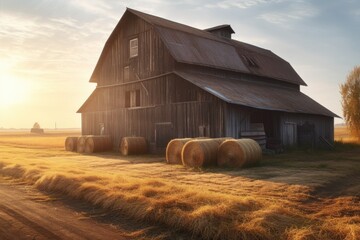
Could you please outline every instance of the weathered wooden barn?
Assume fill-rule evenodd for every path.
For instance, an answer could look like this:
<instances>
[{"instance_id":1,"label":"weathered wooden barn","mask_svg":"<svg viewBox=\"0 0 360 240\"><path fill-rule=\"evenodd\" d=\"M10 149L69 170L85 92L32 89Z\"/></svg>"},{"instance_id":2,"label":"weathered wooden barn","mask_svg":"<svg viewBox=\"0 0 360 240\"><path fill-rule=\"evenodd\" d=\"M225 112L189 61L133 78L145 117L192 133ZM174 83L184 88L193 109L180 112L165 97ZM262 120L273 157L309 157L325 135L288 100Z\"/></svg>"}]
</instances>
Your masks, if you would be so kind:
<instances>
[{"instance_id":1,"label":"weathered wooden barn","mask_svg":"<svg viewBox=\"0 0 360 240\"><path fill-rule=\"evenodd\" d=\"M95 90L78 111L82 117L82 134L100 134L101 129L111 136L116 149L122 136L144 136L153 148L164 148L171 138L207 136L212 137L228 137L240 138L243 133L251 130L252 123L263 123L267 139L277 141L284 146L303 144L320 145L322 141L334 142L334 119L336 115L300 91L300 87L306 84L288 62L268 50L231 39L231 35L235 31L227 24L208 29L202 30L143 13L132 9L127 9L107 41L89 82L98 83Z\"/></svg>"}]
</instances>

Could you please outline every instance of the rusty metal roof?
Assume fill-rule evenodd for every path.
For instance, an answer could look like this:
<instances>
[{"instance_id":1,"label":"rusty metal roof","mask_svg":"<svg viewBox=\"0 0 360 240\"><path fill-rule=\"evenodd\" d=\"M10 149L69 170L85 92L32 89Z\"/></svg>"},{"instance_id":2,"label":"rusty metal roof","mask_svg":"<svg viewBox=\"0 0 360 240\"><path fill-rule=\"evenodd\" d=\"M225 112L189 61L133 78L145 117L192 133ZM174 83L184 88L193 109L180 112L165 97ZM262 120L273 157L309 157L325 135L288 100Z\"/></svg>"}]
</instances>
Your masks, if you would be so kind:
<instances>
[{"instance_id":1,"label":"rusty metal roof","mask_svg":"<svg viewBox=\"0 0 360 240\"><path fill-rule=\"evenodd\" d=\"M238 41L217 36L205 30L202 30L168 20L131 9L127 10L151 24L154 25L171 54L176 61L185 63L198 65L252 74L271 78L299 85L307 85L296 72L289 63L270 51L262 48Z\"/></svg>"},{"instance_id":2,"label":"rusty metal roof","mask_svg":"<svg viewBox=\"0 0 360 240\"><path fill-rule=\"evenodd\" d=\"M234 46L228 44L223 42L214 41L207 38L198 37L182 31L179 31L162 27L155 27L164 41L164 42L171 54L179 62L207 66L229 70L234 70L246 73L251 73L241 59Z\"/></svg>"},{"instance_id":3,"label":"rusty metal roof","mask_svg":"<svg viewBox=\"0 0 360 240\"><path fill-rule=\"evenodd\" d=\"M231 78L227 78L211 75L192 72L178 71L175 74L201 88L207 92L229 103L250 107L258 109L298 113L313 114L334 117L338 117L338 116L298 90L284 87L279 87L272 84L261 83L253 81L248 81L243 79Z\"/></svg>"}]
</instances>

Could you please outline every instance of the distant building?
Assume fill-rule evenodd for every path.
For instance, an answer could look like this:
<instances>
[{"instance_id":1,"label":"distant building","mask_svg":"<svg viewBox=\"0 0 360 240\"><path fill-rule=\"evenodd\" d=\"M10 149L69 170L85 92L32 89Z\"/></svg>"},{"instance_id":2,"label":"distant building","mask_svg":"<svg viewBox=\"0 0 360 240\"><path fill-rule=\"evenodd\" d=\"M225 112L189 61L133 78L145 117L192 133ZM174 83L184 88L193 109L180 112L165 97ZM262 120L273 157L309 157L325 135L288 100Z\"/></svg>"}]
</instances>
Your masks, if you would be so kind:
<instances>
[{"instance_id":1,"label":"distant building","mask_svg":"<svg viewBox=\"0 0 360 240\"><path fill-rule=\"evenodd\" d=\"M44 130L40 127L39 123L35 122L33 126L33 129L32 127L30 132L32 133L36 133L40 134L44 133Z\"/></svg>"},{"instance_id":2,"label":"distant building","mask_svg":"<svg viewBox=\"0 0 360 240\"><path fill-rule=\"evenodd\" d=\"M82 134L100 134L101 128L111 137L116 148L122 136L144 136L152 146L159 148L165 147L169 140L173 138L206 136L211 137L242 137L244 132L254 131L252 127L262 125L269 143L277 142L283 146L306 144L318 146L325 141L332 143L334 138L334 119L336 115L300 91L300 85L307 86L288 62L268 50L231 39L231 35L235 31L227 24L208 29L202 30L143 13L128 8L107 41L89 82L96 82L98 86L78 111L82 116Z\"/></svg>"}]
</instances>

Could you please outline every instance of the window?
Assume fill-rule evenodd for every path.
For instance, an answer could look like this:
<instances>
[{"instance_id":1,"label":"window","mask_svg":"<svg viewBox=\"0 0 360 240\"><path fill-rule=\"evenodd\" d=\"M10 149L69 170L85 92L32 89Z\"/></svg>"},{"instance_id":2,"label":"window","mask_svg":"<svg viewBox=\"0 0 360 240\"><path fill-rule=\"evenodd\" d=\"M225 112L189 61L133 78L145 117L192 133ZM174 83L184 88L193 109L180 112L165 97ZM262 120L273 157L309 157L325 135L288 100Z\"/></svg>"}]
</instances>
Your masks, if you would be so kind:
<instances>
[{"instance_id":1,"label":"window","mask_svg":"<svg viewBox=\"0 0 360 240\"><path fill-rule=\"evenodd\" d=\"M138 38L133 38L135 39L131 39L130 42L130 58L138 56Z\"/></svg>"},{"instance_id":2,"label":"window","mask_svg":"<svg viewBox=\"0 0 360 240\"><path fill-rule=\"evenodd\" d=\"M126 91L125 94L125 107L129 108L130 107L136 107L140 106L140 90L134 90L132 91Z\"/></svg>"},{"instance_id":3,"label":"window","mask_svg":"<svg viewBox=\"0 0 360 240\"><path fill-rule=\"evenodd\" d=\"M124 81L124 82L128 82L130 77L129 70L129 66L128 66L124 67L123 77Z\"/></svg>"}]
</instances>

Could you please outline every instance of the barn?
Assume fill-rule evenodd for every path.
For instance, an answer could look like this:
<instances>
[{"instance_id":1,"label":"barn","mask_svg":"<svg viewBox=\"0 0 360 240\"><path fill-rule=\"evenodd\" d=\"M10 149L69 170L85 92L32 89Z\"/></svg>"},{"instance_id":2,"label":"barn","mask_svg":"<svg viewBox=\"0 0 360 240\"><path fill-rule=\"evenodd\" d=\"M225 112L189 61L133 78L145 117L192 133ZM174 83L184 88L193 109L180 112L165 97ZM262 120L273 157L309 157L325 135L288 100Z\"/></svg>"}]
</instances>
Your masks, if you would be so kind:
<instances>
[{"instance_id":1,"label":"barn","mask_svg":"<svg viewBox=\"0 0 360 240\"><path fill-rule=\"evenodd\" d=\"M171 138L196 137L229 137L240 138L251 132L257 131L261 125L269 146L274 145L288 146L308 144L319 147L324 143L331 144L334 140L334 119L336 115L300 91L300 86L307 86L289 63L269 50L232 39L233 30L229 24L202 30L151 15L128 8L107 41L89 81L97 84L96 88L77 112L81 114L83 135L104 133L111 136L114 148L118 147L121 138L125 136L144 136L152 149L163 149Z\"/></svg>"}]
</instances>

